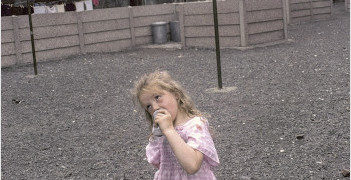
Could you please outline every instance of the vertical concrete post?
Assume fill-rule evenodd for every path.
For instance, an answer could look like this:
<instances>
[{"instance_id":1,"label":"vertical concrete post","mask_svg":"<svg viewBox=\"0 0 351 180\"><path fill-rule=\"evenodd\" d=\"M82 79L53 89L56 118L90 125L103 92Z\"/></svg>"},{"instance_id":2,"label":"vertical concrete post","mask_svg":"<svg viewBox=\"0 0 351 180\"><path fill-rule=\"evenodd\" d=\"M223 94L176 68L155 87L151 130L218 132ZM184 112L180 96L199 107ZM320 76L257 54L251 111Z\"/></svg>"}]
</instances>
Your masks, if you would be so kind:
<instances>
[{"instance_id":1,"label":"vertical concrete post","mask_svg":"<svg viewBox=\"0 0 351 180\"><path fill-rule=\"evenodd\" d=\"M175 21L179 21L179 14L177 10L177 5L175 4L173 4L173 8L174 6L173 11L173 16L172 20Z\"/></svg>"},{"instance_id":2,"label":"vertical concrete post","mask_svg":"<svg viewBox=\"0 0 351 180\"><path fill-rule=\"evenodd\" d=\"M134 15L132 6L130 6L128 7L129 13L129 24L130 28L131 42L131 48L135 46L136 44L135 32L134 21Z\"/></svg>"},{"instance_id":3,"label":"vertical concrete post","mask_svg":"<svg viewBox=\"0 0 351 180\"><path fill-rule=\"evenodd\" d=\"M80 49L80 53L85 53L85 49L84 45L85 47L84 36L84 31L82 19L82 13L80 12L75 12L77 19L77 25L78 33L79 41Z\"/></svg>"},{"instance_id":4,"label":"vertical concrete post","mask_svg":"<svg viewBox=\"0 0 351 180\"><path fill-rule=\"evenodd\" d=\"M240 25L240 29L241 45L242 47L246 47L248 44L247 40L248 38L247 26L246 15L246 11L245 0L239 0L239 13Z\"/></svg>"},{"instance_id":5,"label":"vertical concrete post","mask_svg":"<svg viewBox=\"0 0 351 180\"><path fill-rule=\"evenodd\" d=\"M14 42L14 46L16 55L16 59L15 63L17 64L21 63L22 59L21 48L22 50L21 46L20 37L19 29L18 18L17 16L12 16L13 30Z\"/></svg>"},{"instance_id":6,"label":"vertical concrete post","mask_svg":"<svg viewBox=\"0 0 351 180\"><path fill-rule=\"evenodd\" d=\"M288 30L287 26L288 22L287 17L288 13L287 6L287 1L289 0L282 0L283 15L284 31L284 39L288 39Z\"/></svg>"},{"instance_id":7,"label":"vertical concrete post","mask_svg":"<svg viewBox=\"0 0 351 180\"><path fill-rule=\"evenodd\" d=\"M180 25L180 31L181 43L182 47L186 47L185 29L184 24L185 20L184 13L184 4L177 4L176 7L176 12L177 12Z\"/></svg>"},{"instance_id":8,"label":"vertical concrete post","mask_svg":"<svg viewBox=\"0 0 351 180\"><path fill-rule=\"evenodd\" d=\"M349 3L350 5L350 0L345 0L345 8L348 13L350 10ZM331 0L331 1L332 1L333 0Z\"/></svg>"},{"instance_id":9,"label":"vertical concrete post","mask_svg":"<svg viewBox=\"0 0 351 180\"><path fill-rule=\"evenodd\" d=\"M310 17L311 21L314 20L313 9L313 0L309 0L310 2L310 15L311 19Z\"/></svg>"},{"instance_id":10,"label":"vertical concrete post","mask_svg":"<svg viewBox=\"0 0 351 180\"><path fill-rule=\"evenodd\" d=\"M286 18L287 24L290 24L291 21L290 16L291 11L290 10L290 0L286 0L284 1L285 5L286 13Z\"/></svg>"}]
</instances>

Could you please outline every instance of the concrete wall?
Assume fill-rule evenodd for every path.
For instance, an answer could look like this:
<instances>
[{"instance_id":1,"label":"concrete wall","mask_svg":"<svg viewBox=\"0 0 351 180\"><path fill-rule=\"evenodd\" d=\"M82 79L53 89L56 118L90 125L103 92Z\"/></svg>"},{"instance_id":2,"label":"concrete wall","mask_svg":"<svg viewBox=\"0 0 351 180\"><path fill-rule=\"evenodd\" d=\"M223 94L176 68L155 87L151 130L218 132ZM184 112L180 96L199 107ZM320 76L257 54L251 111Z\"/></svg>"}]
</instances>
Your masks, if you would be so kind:
<instances>
[{"instance_id":1,"label":"concrete wall","mask_svg":"<svg viewBox=\"0 0 351 180\"><path fill-rule=\"evenodd\" d=\"M194 2L190 3L167 4L132 7L111 8L80 12L70 12L51 14L38 14L32 15L37 59L38 62L89 52L112 52L134 47L140 45L152 43L151 26L152 22L180 20L182 45L188 47L215 47L212 7L212 2ZM229 0L225 1L218 1L218 7L220 42L222 48L243 48L251 46L285 40L287 36L286 19L287 11L286 0ZM20 16L16 17L2 17L1 29L2 33L1 67L17 64L32 63L32 58L28 16Z\"/></svg>"},{"instance_id":2,"label":"concrete wall","mask_svg":"<svg viewBox=\"0 0 351 180\"><path fill-rule=\"evenodd\" d=\"M297 23L309 21L314 20L322 20L330 18L332 13L331 8L332 4L332 0L290 0L289 6L290 12L290 17L288 21L290 23Z\"/></svg>"},{"instance_id":3,"label":"concrete wall","mask_svg":"<svg viewBox=\"0 0 351 180\"><path fill-rule=\"evenodd\" d=\"M262 0L258 1L254 0L230 0L226 1L219 1L217 2L220 42L220 46L226 48L243 48L252 46L257 44L270 43L286 39L287 35L285 13L286 9L282 0ZM215 47L212 6L212 2L205 2L203 3L191 3L182 5L178 5L177 10L183 22L181 22L184 32L183 36L184 41L182 41L184 46L205 47Z\"/></svg>"},{"instance_id":4,"label":"concrete wall","mask_svg":"<svg viewBox=\"0 0 351 180\"><path fill-rule=\"evenodd\" d=\"M350 0L345 0L345 7L346 11L350 12Z\"/></svg>"},{"instance_id":5,"label":"concrete wall","mask_svg":"<svg viewBox=\"0 0 351 180\"><path fill-rule=\"evenodd\" d=\"M50 14L36 14L32 15L33 28L36 52L36 57L38 62L82 53L97 52L108 52L119 51L137 45L152 43L151 29L150 24L157 21L170 21L174 19L174 6L170 4L151 6L130 7L99 9L91 11L77 12L70 12ZM1 54L1 67L17 64L24 64L33 62L28 17L28 16L24 16L2 17L1 30L2 35L1 38L2 47Z\"/></svg>"},{"instance_id":6,"label":"concrete wall","mask_svg":"<svg viewBox=\"0 0 351 180\"><path fill-rule=\"evenodd\" d=\"M77 17L75 12L67 12L69 13L56 14L34 15L33 18L33 27L36 50L36 54L38 61L50 58L58 58L79 53L79 39L77 25ZM28 63L32 62L32 53L28 20L28 16L14 16L10 17L2 17L1 24L1 41L2 45L1 56L1 62L2 66L6 66L18 63L19 64Z\"/></svg>"}]
</instances>

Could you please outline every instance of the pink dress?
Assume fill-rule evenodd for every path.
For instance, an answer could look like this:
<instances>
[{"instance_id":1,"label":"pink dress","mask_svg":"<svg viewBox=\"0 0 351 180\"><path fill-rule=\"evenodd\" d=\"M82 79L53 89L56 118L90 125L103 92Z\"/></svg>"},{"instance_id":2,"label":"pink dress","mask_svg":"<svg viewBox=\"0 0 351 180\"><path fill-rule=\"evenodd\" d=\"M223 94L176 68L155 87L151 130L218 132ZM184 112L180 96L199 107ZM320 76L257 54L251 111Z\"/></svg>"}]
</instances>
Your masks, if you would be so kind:
<instances>
[{"instance_id":1,"label":"pink dress","mask_svg":"<svg viewBox=\"0 0 351 180\"><path fill-rule=\"evenodd\" d=\"M153 165L158 169L154 176L154 180L212 180L216 179L212 171L213 167L218 166L219 164L219 159L212 139L208 129L208 121L201 117L194 117L188 121L184 124L180 126L175 127L175 129L182 138L188 145L197 150L203 153L203 161L201 167L195 174L191 175L187 174L185 170L181 166L178 162L165 136L157 137L152 136L149 141L149 143L146 148L146 154L148 162Z\"/></svg>"}]
</instances>

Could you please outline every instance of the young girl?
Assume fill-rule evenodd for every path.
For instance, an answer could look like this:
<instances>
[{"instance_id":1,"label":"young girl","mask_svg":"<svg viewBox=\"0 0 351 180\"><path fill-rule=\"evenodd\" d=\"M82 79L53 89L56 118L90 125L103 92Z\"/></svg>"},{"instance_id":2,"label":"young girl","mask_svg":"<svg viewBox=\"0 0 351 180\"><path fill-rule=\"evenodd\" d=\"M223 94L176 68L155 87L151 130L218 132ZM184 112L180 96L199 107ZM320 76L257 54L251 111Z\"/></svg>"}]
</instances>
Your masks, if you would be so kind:
<instances>
[{"instance_id":1,"label":"young girl","mask_svg":"<svg viewBox=\"0 0 351 180\"><path fill-rule=\"evenodd\" d=\"M219 164L219 159L213 141L209 132L209 123L200 113L195 107L190 97L186 94L184 90L177 82L173 80L167 72L162 72L156 71L150 74L145 75L136 83L133 92L134 99L145 111L146 118L150 123L150 128L157 124L162 132L162 136L151 135L149 142L146 148L147 161L158 169L154 176L154 179L161 180L175 179L184 180L188 179L205 180L211 180L216 179L211 169ZM155 111L159 111L153 120L152 116Z\"/></svg>"}]
</instances>

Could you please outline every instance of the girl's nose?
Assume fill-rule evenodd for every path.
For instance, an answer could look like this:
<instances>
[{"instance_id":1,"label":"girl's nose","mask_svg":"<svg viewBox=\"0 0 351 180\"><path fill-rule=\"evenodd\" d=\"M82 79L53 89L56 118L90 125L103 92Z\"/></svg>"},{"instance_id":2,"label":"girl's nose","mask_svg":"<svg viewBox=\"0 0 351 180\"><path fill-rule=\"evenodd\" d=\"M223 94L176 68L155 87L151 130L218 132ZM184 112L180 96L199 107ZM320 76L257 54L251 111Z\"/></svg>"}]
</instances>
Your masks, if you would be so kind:
<instances>
[{"instance_id":1,"label":"girl's nose","mask_svg":"<svg viewBox=\"0 0 351 180\"><path fill-rule=\"evenodd\" d=\"M157 103L154 103L152 106L153 112L160 109L160 108Z\"/></svg>"}]
</instances>

